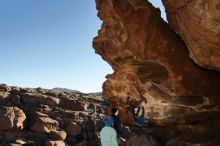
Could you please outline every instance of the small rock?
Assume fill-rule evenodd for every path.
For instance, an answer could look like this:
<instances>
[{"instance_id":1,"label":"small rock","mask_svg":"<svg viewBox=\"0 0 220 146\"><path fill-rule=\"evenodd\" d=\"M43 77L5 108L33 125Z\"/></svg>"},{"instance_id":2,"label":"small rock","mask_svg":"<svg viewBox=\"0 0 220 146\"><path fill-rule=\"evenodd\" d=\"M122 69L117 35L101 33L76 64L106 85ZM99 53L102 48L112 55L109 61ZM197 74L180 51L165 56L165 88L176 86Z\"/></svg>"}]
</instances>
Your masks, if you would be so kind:
<instances>
[{"instance_id":1,"label":"small rock","mask_svg":"<svg viewBox=\"0 0 220 146\"><path fill-rule=\"evenodd\" d=\"M51 141L49 140L45 142L45 146L65 146L65 142L63 141Z\"/></svg>"},{"instance_id":2,"label":"small rock","mask_svg":"<svg viewBox=\"0 0 220 146\"><path fill-rule=\"evenodd\" d=\"M22 104L20 98L20 96L18 95L13 95L13 94L10 96L12 104L17 105L21 105Z\"/></svg>"},{"instance_id":3,"label":"small rock","mask_svg":"<svg viewBox=\"0 0 220 146\"><path fill-rule=\"evenodd\" d=\"M63 142L66 138L67 134L64 130L60 130L58 131L52 131L50 132L50 136L52 139L59 140L63 140Z\"/></svg>"},{"instance_id":4,"label":"small rock","mask_svg":"<svg viewBox=\"0 0 220 146\"><path fill-rule=\"evenodd\" d=\"M83 107L81 103L81 102L78 101L67 96L62 96L60 97L61 99L61 105L66 108L77 111L83 111Z\"/></svg>"},{"instance_id":5,"label":"small rock","mask_svg":"<svg viewBox=\"0 0 220 146\"><path fill-rule=\"evenodd\" d=\"M6 104L9 100L9 93L7 92L1 92L0 90L0 104Z\"/></svg>"},{"instance_id":6,"label":"small rock","mask_svg":"<svg viewBox=\"0 0 220 146\"><path fill-rule=\"evenodd\" d=\"M81 126L74 122L71 122L68 126L66 130L68 135L75 136L80 134L82 130Z\"/></svg>"},{"instance_id":7,"label":"small rock","mask_svg":"<svg viewBox=\"0 0 220 146\"><path fill-rule=\"evenodd\" d=\"M11 88L9 87L5 84L0 84L0 92L10 92Z\"/></svg>"}]
</instances>

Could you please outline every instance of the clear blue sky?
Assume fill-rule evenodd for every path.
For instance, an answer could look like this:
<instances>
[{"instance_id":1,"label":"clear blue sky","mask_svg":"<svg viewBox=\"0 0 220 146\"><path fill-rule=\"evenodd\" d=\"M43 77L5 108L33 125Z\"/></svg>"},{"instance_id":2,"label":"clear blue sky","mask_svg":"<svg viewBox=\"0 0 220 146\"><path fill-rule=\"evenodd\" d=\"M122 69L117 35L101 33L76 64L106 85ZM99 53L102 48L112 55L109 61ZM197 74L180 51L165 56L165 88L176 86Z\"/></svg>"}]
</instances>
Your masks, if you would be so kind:
<instances>
[{"instance_id":1,"label":"clear blue sky","mask_svg":"<svg viewBox=\"0 0 220 146\"><path fill-rule=\"evenodd\" d=\"M12 86L29 87L41 87L46 88L61 87L68 88L85 92L94 92L103 90L101 88L107 74L112 73L112 69L107 63L102 60L100 56L96 55L92 46L92 38L97 35L97 31L100 27L101 23L96 14L95 4L94 0L0 0L0 72L0 83L5 83ZM152 0L156 6L161 6L160 0Z\"/></svg>"}]
</instances>

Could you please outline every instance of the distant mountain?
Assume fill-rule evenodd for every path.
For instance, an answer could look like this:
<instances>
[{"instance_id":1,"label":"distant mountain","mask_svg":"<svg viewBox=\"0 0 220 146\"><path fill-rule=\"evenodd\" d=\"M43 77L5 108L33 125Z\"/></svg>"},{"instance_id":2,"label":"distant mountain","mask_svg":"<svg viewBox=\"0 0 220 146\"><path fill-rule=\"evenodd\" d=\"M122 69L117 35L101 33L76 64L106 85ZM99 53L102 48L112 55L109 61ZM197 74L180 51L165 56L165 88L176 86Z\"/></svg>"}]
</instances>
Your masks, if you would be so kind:
<instances>
[{"instance_id":1,"label":"distant mountain","mask_svg":"<svg viewBox=\"0 0 220 146\"><path fill-rule=\"evenodd\" d=\"M56 87L51 90L61 92L66 92L79 93L83 93L77 90L75 90L64 88L63 88ZM87 95L96 96L101 96L102 94L102 92L92 92L90 93L86 93Z\"/></svg>"},{"instance_id":2,"label":"distant mountain","mask_svg":"<svg viewBox=\"0 0 220 146\"><path fill-rule=\"evenodd\" d=\"M87 93L88 95L95 96L101 96L102 94L102 92L93 92L91 93Z\"/></svg>"},{"instance_id":3,"label":"distant mountain","mask_svg":"<svg viewBox=\"0 0 220 146\"><path fill-rule=\"evenodd\" d=\"M57 88L53 88L52 90L60 92L69 92L78 93L82 93L80 91L76 90L69 89L65 88L63 88L55 87Z\"/></svg>"}]
</instances>

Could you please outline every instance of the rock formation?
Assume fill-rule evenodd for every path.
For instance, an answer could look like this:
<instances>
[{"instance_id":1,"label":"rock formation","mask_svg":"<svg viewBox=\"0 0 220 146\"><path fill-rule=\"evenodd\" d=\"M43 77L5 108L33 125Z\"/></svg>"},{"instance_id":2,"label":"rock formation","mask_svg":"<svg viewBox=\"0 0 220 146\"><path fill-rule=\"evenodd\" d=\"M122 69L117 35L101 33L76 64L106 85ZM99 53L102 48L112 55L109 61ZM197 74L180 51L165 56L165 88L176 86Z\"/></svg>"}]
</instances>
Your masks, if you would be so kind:
<instances>
[{"instance_id":1,"label":"rock formation","mask_svg":"<svg viewBox=\"0 0 220 146\"><path fill-rule=\"evenodd\" d=\"M103 86L103 97L109 99L114 104L119 104L125 107L132 100L140 101L144 98L153 103L158 102L174 102L176 96L205 96L209 98L220 96L220 74L214 71L204 69L198 66L189 58L187 47L178 35L172 31L167 23L163 21L160 15L160 10L155 8L148 2L144 0L96 0L97 5L98 15L103 22L102 27L98 32L98 36L93 39L93 46L98 54L113 67L114 73L106 77L107 79Z\"/></svg>"},{"instance_id":2,"label":"rock formation","mask_svg":"<svg viewBox=\"0 0 220 146\"><path fill-rule=\"evenodd\" d=\"M96 0L98 16L103 22L102 26L98 33L98 36L94 38L93 43L96 53L100 55L104 60L110 64L115 73L106 76L106 80L103 85L103 91L102 96L110 102L111 106L116 106L119 110L119 115L124 125L128 126L123 129L128 138L131 130L136 137L123 142L123 146L142 146L146 145L157 146L162 145L171 146L184 145L193 146L197 145L210 146L219 145L220 121L220 47L220 20L220 0L187 0L183 1L179 0L163 0L168 17L168 23L163 21L160 15L160 10L154 7L146 0ZM21 145L26 144L35 145L60 146L68 144L71 145L98 146L98 142L96 130L100 130L103 125L101 119L106 110L103 106L104 100L81 98L81 93L75 94L63 92L57 92L39 88L35 89L12 87L0 85L0 145ZM142 128L134 126L129 107L131 103L137 105L144 100L148 102L145 106L146 114L150 120L147 128ZM88 113L83 112L83 105L89 105L90 102L96 103L97 107L98 115L96 115L96 126L91 120L87 119Z\"/></svg>"},{"instance_id":3,"label":"rock formation","mask_svg":"<svg viewBox=\"0 0 220 146\"><path fill-rule=\"evenodd\" d=\"M84 140L83 135L82 127L84 120L89 114L83 109L83 105L87 105L92 102L97 105L97 109L96 122L100 122L104 112L106 111L102 104L103 100L99 99L95 99L95 97L84 94L82 97L81 93L73 93L61 92L39 88L35 89L14 87L10 87L5 85L0 85L0 146L5 145L21 145L23 144L39 146L45 145L50 146L54 146L58 145L60 146L68 144L70 145L74 145L82 143L92 146L94 145L98 145L97 140L94 139L97 137L93 127L92 130L88 125L84 126L90 131L90 135L93 136L93 139L89 141ZM100 130L103 124L103 122L98 127Z\"/></svg>"},{"instance_id":4,"label":"rock formation","mask_svg":"<svg viewBox=\"0 0 220 146\"><path fill-rule=\"evenodd\" d=\"M188 48L190 53L190 57L199 65L206 68L214 69L220 71L220 0L208 0L204 1L198 0L188 0L184 1L174 0L163 0L166 10L168 18L169 24L173 30L179 34L186 44Z\"/></svg>"},{"instance_id":5,"label":"rock formation","mask_svg":"<svg viewBox=\"0 0 220 146\"><path fill-rule=\"evenodd\" d=\"M220 75L219 71L220 59L219 53L220 40L219 33L220 29L219 16L219 0L196 1L190 1L164 0L168 17L169 24L161 18L159 9L155 8L146 0L96 0L98 16L103 22L101 28L98 32L98 36L93 39L93 46L95 50L105 61L109 63L114 71L114 73L106 76L106 80L103 85L103 97L111 102L111 104L119 109L120 117L125 125L132 125L132 118L128 108L131 103L139 104L142 100L147 100L146 108L147 114L155 124L168 127L166 130L159 131L165 135L157 135L165 139L167 145L175 145L179 142L193 144L197 144L201 143L205 144L209 143L214 144L217 133L220 129L219 127L214 130L211 125L220 123L219 107L220 101ZM201 134L207 135L207 138L214 135L214 138L202 142ZM179 138L172 139L175 136ZM194 143L193 140L198 141Z\"/></svg>"},{"instance_id":6,"label":"rock formation","mask_svg":"<svg viewBox=\"0 0 220 146\"><path fill-rule=\"evenodd\" d=\"M18 131L23 129L24 127L24 122L26 118L26 117L23 111L16 107L7 107L5 108L1 108L0 111L0 130L3 131Z\"/></svg>"}]
</instances>

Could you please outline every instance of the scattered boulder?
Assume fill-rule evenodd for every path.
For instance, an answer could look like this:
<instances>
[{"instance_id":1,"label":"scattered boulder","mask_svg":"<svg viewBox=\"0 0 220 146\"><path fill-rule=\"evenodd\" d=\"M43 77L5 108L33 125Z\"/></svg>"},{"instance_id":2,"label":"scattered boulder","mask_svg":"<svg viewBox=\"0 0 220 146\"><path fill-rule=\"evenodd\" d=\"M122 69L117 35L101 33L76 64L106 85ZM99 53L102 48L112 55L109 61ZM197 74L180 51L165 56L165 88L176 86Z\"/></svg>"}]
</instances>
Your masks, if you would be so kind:
<instances>
[{"instance_id":1,"label":"scattered boulder","mask_svg":"<svg viewBox=\"0 0 220 146\"><path fill-rule=\"evenodd\" d=\"M45 133L50 133L52 131L57 131L55 130L59 129L59 123L55 120L53 120L52 118L45 116L47 117L43 116L40 116L42 117L36 117L33 122L34 122L33 125L30 126L30 129L36 132Z\"/></svg>"},{"instance_id":2,"label":"scattered boulder","mask_svg":"<svg viewBox=\"0 0 220 146\"><path fill-rule=\"evenodd\" d=\"M83 140L82 133L81 122L89 115L83 111L83 104L91 102L97 102L92 99L83 98L83 100L77 100L75 93L59 93L55 92L45 89L21 88L17 87L12 87L8 88L4 87L0 92L0 145L45 145L47 140L47 145L65 145L64 141L71 143L77 143ZM93 146L92 145L96 146L98 142L93 140L95 137L94 131L89 131L91 132L87 132L87 137L91 140L86 141L87 145ZM87 129L91 130L91 124L86 125ZM59 129L66 129L66 131ZM100 103L103 100L99 100ZM94 130L94 124L92 127Z\"/></svg>"},{"instance_id":3,"label":"scattered boulder","mask_svg":"<svg viewBox=\"0 0 220 146\"><path fill-rule=\"evenodd\" d=\"M83 105L81 104L82 103L68 96L62 96L60 97L61 99L61 103L62 107L63 107L73 110L78 111L82 111L83 109Z\"/></svg>"},{"instance_id":4,"label":"scattered boulder","mask_svg":"<svg viewBox=\"0 0 220 146\"><path fill-rule=\"evenodd\" d=\"M0 84L0 92L9 92L11 89L11 87L10 87L5 84Z\"/></svg>"},{"instance_id":5,"label":"scattered boulder","mask_svg":"<svg viewBox=\"0 0 220 146\"><path fill-rule=\"evenodd\" d=\"M21 88L17 87L12 87L10 93L13 94L17 94L17 95L21 93L22 89L21 91Z\"/></svg>"},{"instance_id":6,"label":"scattered boulder","mask_svg":"<svg viewBox=\"0 0 220 146\"><path fill-rule=\"evenodd\" d=\"M10 95L11 103L14 105L21 105L22 103L21 104L21 100L20 96L15 94L16 95L12 94Z\"/></svg>"},{"instance_id":7,"label":"scattered boulder","mask_svg":"<svg viewBox=\"0 0 220 146\"><path fill-rule=\"evenodd\" d=\"M58 140L62 140L63 142L66 138L67 134L64 130L60 130L56 131L51 131L50 134L51 139Z\"/></svg>"},{"instance_id":8,"label":"scattered boulder","mask_svg":"<svg viewBox=\"0 0 220 146\"><path fill-rule=\"evenodd\" d=\"M82 130L81 126L74 122L70 122L69 125L68 125L66 130L68 135L72 136L76 136L80 134L81 134Z\"/></svg>"},{"instance_id":9,"label":"scattered boulder","mask_svg":"<svg viewBox=\"0 0 220 146\"><path fill-rule=\"evenodd\" d=\"M9 95L11 95L7 92L0 92L0 105L3 104L4 104L8 103L9 99Z\"/></svg>"},{"instance_id":10,"label":"scattered boulder","mask_svg":"<svg viewBox=\"0 0 220 146\"><path fill-rule=\"evenodd\" d=\"M0 109L0 130L5 131L19 131L23 129L24 128L24 124L26 117L25 113L22 110L17 107L4 107Z\"/></svg>"},{"instance_id":11,"label":"scattered boulder","mask_svg":"<svg viewBox=\"0 0 220 146\"><path fill-rule=\"evenodd\" d=\"M57 92L51 91L49 91L44 94L50 96L54 97L58 97L59 95L59 93Z\"/></svg>"},{"instance_id":12,"label":"scattered boulder","mask_svg":"<svg viewBox=\"0 0 220 146\"><path fill-rule=\"evenodd\" d=\"M32 93L23 93L25 94L21 94L21 98L23 103L27 105L33 105L42 104L46 104L51 106L55 106L59 105L60 101L60 99L58 98L53 97L40 94Z\"/></svg>"}]
</instances>

